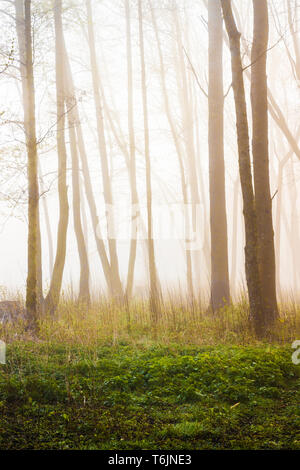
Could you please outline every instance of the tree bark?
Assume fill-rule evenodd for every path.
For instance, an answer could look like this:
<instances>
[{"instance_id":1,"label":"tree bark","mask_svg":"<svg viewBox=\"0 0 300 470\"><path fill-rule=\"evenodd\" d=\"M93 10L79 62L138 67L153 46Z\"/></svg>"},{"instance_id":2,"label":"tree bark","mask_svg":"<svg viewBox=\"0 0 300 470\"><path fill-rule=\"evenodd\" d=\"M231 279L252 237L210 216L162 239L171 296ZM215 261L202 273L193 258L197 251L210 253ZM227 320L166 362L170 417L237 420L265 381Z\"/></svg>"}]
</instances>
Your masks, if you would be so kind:
<instances>
[{"instance_id":1,"label":"tree bark","mask_svg":"<svg viewBox=\"0 0 300 470\"><path fill-rule=\"evenodd\" d=\"M82 225L81 212L80 176L79 160L78 153L78 147L76 137L77 114L74 109L77 108L77 102L74 87L70 86L68 65L68 60L64 37L63 38L64 64L65 64L64 73L66 102L69 127L70 147L72 162L72 175L73 197L73 214L74 226L80 262L80 277L78 301L89 306L90 300L90 290L89 286L90 272L86 244Z\"/></svg>"},{"instance_id":2,"label":"tree bark","mask_svg":"<svg viewBox=\"0 0 300 470\"><path fill-rule=\"evenodd\" d=\"M269 166L268 117L267 79L266 70L269 28L268 19L268 8L266 0L253 0L254 20L253 43L251 57L251 94L252 116L252 144L254 175L255 200L257 217L258 251L258 257L262 290L262 295L264 322L270 326L278 316L278 311L276 293L276 278L274 236L272 216L272 203L270 189Z\"/></svg>"},{"instance_id":3,"label":"tree bark","mask_svg":"<svg viewBox=\"0 0 300 470\"><path fill-rule=\"evenodd\" d=\"M232 250L231 257L232 261L231 272L231 289L235 294L237 290L236 280L237 274L237 255L238 233L238 211L239 193L240 181L238 176L234 183L233 206L232 232Z\"/></svg>"},{"instance_id":4,"label":"tree bark","mask_svg":"<svg viewBox=\"0 0 300 470\"><path fill-rule=\"evenodd\" d=\"M108 232L108 242L110 258L111 276L111 280L113 291L113 296L120 301L123 297L123 291L119 271L116 241L114 231L113 202L113 197L110 174L109 173L108 160L102 111L103 106L100 94L100 86L99 73L96 55L95 41L93 21L91 4L91 0L86 0L87 15L89 44L90 58L92 77L95 106L97 123L97 130L99 151L102 171L102 179L104 198L106 207Z\"/></svg>"},{"instance_id":5,"label":"tree bark","mask_svg":"<svg viewBox=\"0 0 300 470\"><path fill-rule=\"evenodd\" d=\"M77 105L72 108L72 113L74 113L74 118L76 125L76 130L78 146L82 168L83 177L86 196L90 212L93 229L97 248L106 281L110 295L113 296L114 291L110 265L106 252L104 243L100 231L96 205L92 185L90 174L86 149ZM64 53L65 61L65 66L67 93L71 95L75 96L75 89L68 55L64 43L65 55Z\"/></svg>"},{"instance_id":6,"label":"tree bark","mask_svg":"<svg viewBox=\"0 0 300 470\"><path fill-rule=\"evenodd\" d=\"M70 146L72 162L72 175L73 197L73 214L74 226L80 262L80 277L78 301L88 305L90 301L89 278L90 274L87 251L85 241L82 225L81 215L81 211L79 177L79 163L75 128L76 124L74 120L74 115L71 111L72 106L76 106L76 97L71 95L67 99L67 105L69 110L68 114L69 126Z\"/></svg>"},{"instance_id":7,"label":"tree bark","mask_svg":"<svg viewBox=\"0 0 300 470\"><path fill-rule=\"evenodd\" d=\"M69 217L69 210L66 173L67 157L65 138L65 99L64 76L64 58L63 41L62 18L62 0L54 0L55 43L56 63L56 88L57 110L57 142L58 164L58 182L59 204L59 221L57 235L57 243L56 254L52 277L49 290L45 300L45 313L53 315L57 308L59 302L66 255L67 232Z\"/></svg>"},{"instance_id":8,"label":"tree bark","mask_svg":"<svg viewBox=\"0 0 300 470\"><path fill-rule=\"evenodd\" d=\"M157 277L154 246L152 219L152 190L151 167L149 136L148 104L146 81L145 53L144 42L143 12L142 7L142 0L138 0L139 35L140 45L141 74L142 90L143 115L144 119L144 130L145 152L146 174L147 213L148 251L149 267L150 289L150 308L153 322L155 326L158 319L158 298Z\"/></svg>"},{"instance_id":9,"label":"tree bark","mask_svg":"<svg viewBox=\"0 0 300 470\"><path fill-rule=\"evenodd\" d=\"M210 193L210 215L211 249L211 304L213 311L217 311L221 307L230 302L229 277L228 264L228 241L226 207L225 174L224 151L224 102L223 79L223 25L221 5L218 0L208 2L208 21L209 43L209 82L208 95L209 117L209 171Z\"/></svg>"},{"instance_id":10,"label":"tree bark","mask_svg":"<svg viewBox=\"0 0 300 470\"><path fill-rule=\"evenodd\" d=\"M250 158L248 121L247 114L240 45L240 34L237 29L233 15L231 4L231 0L221 0L224 19L229 39L231 55L232 75L232 81L235 103L238 147L240 176L243 200L243 210L245 226L245 236L246 240L245 253L245 267L249 298L250 310L250 314L257 336L262 337L265 332L265 327L262 308L262 297L260 277L257 252L258 248L257 231L257 224Z\"/></svg>"},{"instance_id":11,"label":"tree bark","mask_svg":"<svg viewBox=\"0 0 300 470\"><path fill-rule=\"evenodd\" d=\"M39 197L38 174L38 161L36 131L35 102L35 94L33 70L33 58L31 28L31 0L25 0L24 6L25 22L25 54L26 66L25 89L26 87L25 98L26 106L24 107L25 115L25 125L26 141L28 160L27 172L28 176L28 268L26 290L26 307L28 323L33 329L37 329L38 311L38 272L39 268L38 263L39 239Z\"/></svg>"},{"instance_id":12,"label":"tree bark","mask_svg":"<svg viewBox=\"0 0 300 470\"><path fill-rule=\"evenodd\" d=\"M53 251L53 240L51 226L49 212L46 196L45 194L42 198L42 202L43 206L46 229L46 231L48 240L49 262L49 278L50 280L52 276L53 266L53 256L54 258ZM40 185L41 193L43 194L45 190L43 182L42 170L40 164L39 165L39 171Z\"/></svg>"}]
</instances>

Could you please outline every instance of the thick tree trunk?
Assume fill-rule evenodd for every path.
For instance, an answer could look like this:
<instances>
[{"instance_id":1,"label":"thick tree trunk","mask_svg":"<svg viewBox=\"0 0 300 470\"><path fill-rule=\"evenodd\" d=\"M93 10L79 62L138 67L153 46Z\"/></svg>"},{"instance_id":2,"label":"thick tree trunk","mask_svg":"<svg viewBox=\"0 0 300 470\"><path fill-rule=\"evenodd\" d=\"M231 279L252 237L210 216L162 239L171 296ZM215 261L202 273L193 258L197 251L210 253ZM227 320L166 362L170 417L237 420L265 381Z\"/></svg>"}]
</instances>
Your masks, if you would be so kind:
<instances>
[{"instance_id":1,"label":"thick tree trunk","mask_svg":"<svg viewBox=\"0 0 300 470\"><path fill-rule=\"evenodd\" d=\"M262 290L262 297L264 321L266 325L271 326L278 316L278 311L276 293L276 273L275 260L274 237L272 214L272 203L270 191L269 165L268 118L267 79L266 71L267 53L269 28L268 19L268 6L266 0L253 0L254 16L254 27L251 60L252 65L251 70L251 93L252 115L253 130L252 135L252 144L254 175L255 199L257 217L258 251L258 257Z\"/></svg>"},{"instance_id":2,"label":"thick tree trunk","mask_svg":"<svg viewBox=\"0 0 300 470\"><path fill-rule=\"evenodd\" d=\"M223 79L223 24L220 0L208 1L208 21L209 43L209 88L208 94L209 116L209 170L210 192L210 215L211 249L211 305L214 312L221 307L230 302L229 278L228 265L228 245L225 184L224 143L224 102Z\"/></svg>"},{"instance_id":3,"label":"thick tree trunk","mask_svg":"<svg viewBox=\"0 0 300 470\"><path fill-rule=\"evenodd\" d=\"M138 0L139 33L140 47L141 69L142 95L144 126L145 153L146 173L147 214L148 250L149 267L150 289L150 307L153 323L156 324L158 317L158 296L157 273L156 269L154 245L152 219L152 190L151 167L150 153L149 136L148 107L148 102L146 82L145 52L144 45L144 33L143 20L142 1Z\"/></svg>"},{"instance_id":4,"label":"thick tree trunk","mask_svg":"<svg viewBox=\"0 0 300 470\"><path fill-rule=\"evenodd\" d=\"M102 180L104 197L106 208L106 213L109 214L107 218L108 242L110 258L111 276L111 280L113 291L113 296L120 301L123 297L123 293L122 284L120 279L116 241L114 231L113 202L113 196L111 182L111 178L109 173L108 160L102 110L103 106L100 94L100 84L98 66L96 56L96 51L94 30L91 3L91 0L86 0L88 28L90 59L92 75L93 89L95 105L97 124L97 134L102 173Z\"/></svg>"},{"instance_id":5,"label":"thick tree trunk","mask_svg":"<svg viewBox=\"0 0 300 470\"><path fill-rule=\"evenodd\" d=\"M48 314L54 314L59 302L66 256L67 232L69 217L69 208L67 190L66 172L67 158L65 139L65 100L64 77L64 58L63 41L62 18L62 0L55 0L54 5L55 39L56 63L56 88L57 110L57 141L58 163L58 182L59 204L59 220L57 236L57 243L56 254L50 288L45 300L45 312Z\"/></svg>"},{"instance_id":6,"label":"thick tree trunk","mask_svg":"<svg viewBox=\"0 0 300 470\"><path fill-rule=\"evenodd\" d=\"M223 14L230 44L232 71L232 81L235 103L237 127L238 150L239 156L239 167L243 201L243 210L245 226L245 236L246 240L245 253L245 268L249 297L250 309L250 313L254 326L256 334L260 337L264 335L265 331L265 325L263 319L261 286L257 251L258 247L257 234L257 225L254 194L252 180L249 144L249 135L246 103L240 47L240 34L237 30L231 7L231 0L221 0Z\"/></svg>"}]
</instances>

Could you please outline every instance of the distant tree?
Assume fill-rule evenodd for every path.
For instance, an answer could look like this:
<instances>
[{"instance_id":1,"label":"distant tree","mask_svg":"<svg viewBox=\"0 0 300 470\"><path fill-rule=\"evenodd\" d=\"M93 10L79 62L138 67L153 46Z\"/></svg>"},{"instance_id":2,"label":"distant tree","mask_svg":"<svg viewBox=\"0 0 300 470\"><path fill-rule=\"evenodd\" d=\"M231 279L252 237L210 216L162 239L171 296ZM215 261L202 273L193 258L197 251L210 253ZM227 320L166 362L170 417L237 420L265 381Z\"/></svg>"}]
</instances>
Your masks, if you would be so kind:
<instances>
[{"instance_id":1,"label":"distant tree","mask_svg":"<svg viewBox=\"0 0 300 470\"><path fill-rule=\"evenodd\" d=\"M64 36L63 39L63 48L64 56L63 60L64 64L64 81L66 105L66 112L68 117L70 144L70 150L72 161L72 176L73 198L73 216L74 226L80 263L80 271L79 292L78 301L88 305L90 302L90 292L89 283L90 273L87 249L83 228L81 208L80 177L80 171L78 149L76 130L78 114L75 110L77 106L77 100L70 76L71 72L69 66L69 62L65 45Z\"/></svg>"},{"instance_id":2,"label":"distant tree","mask_svg":"<svg viewBox=\"0 0 300 470\"><path fill-rule=\"evenodd\" d=\"M158 317L158 284L154 248L152 210L152 189L151 166L149 138L148 100L146 82L146 72L145 55L144 36L143 11L142 0L138 0L139 35L140 49L141 71L142 100L143 106L144 128L144 136L146 172L146 183L147 205L147 231L149 271L150 285L150 307L153 323L156 324Z\"/></svg>"},{"instance_id":3,"label":"distant tree","mask_svg":"<svg viewBox=\"0 0 300 470\"><path fill-rule=\"evenodd\" d=\"M183 142L185 150L185 156L187 172L187 181L190 193L189 203L191 207L191 220L190 227L195 235L198 229L197 218L197 213L200 203L200 197L198 173L197 168L194 132L194 114L192 97L190 92L185 59L186 50L184 46L178 9L175 4L171 10L173 18L173 22L175 42L175 52L177 57L176 74L179 101L181 106L181 110L183 134ZM194 250L190 253L193 258L195 270L197 273L199 265L199 254L198 250ZM199 292L199 285L196 290ZM194 288L193 290L193 298L194 296Z\"/></svg>"},{"instance_id":4,"label":"distant tree","mask_svg":"<svg viewBox=\"0 0 300 470\"><path fill-rule=\"evenodd\" d=\"M91 1L87 0L86 1L89 47L94 99L97 124L97 135L102 174L103 191L106 208L108 231L108 246L110 257L111 277L110 281L113 297L120 300L123 298L123 290L120 277L116 241L114 231L114 220L112 208L113 208L113 196L111 180L111 176L109 172L109 168L107 151L104 125L103 106L100 93L100 83L99 72L96 53L95 39Z\"/></svg>"},{"instance_id":5,"label":"distant tree","mask_svg":"<svg viewBox=\"0 0 300 470\"><path fill-rule=\"evenodd\" d=\"M97 249L107 284L110 294L113 294L113 288L111 282L111 270L108 258L106 252L104 242L101 236L99 236L99 218L97 212L97 208L93 190L88 159L87 151L78 108L78 104L71 106L68 112L72 114L72 119L75 125L78 148L82 169L83 179L86 197L88 204ZM66 75L65 80L66 92L68 96L76 97L75 88L69 57L66 49L66 45L64 44L65 51L64 56L65 73Z\"/></svg>"},{"instance_id":6,"label":"distant tree","mask_svg":"<svg viewBox=\"0 0 300 470\"><path fill-rule=\"evenodd\" d=\"M132 213L132 227L129 260L128 269L126 294L129 299L132 295L134 276L134 270L136 258L137 246L137 225L136 221L139 216L138 202L139 202L137 190L136 165L135 135L134 124L133 88L133 76L132 53L131 25L130 6L130 0L125 0L126 26L127 63L128 91L128 123L130 156L129 165L129 173L131 197Z\"/></svg>"},{"instance_id":7,"label":"distant tree","mask_svg":"<svg viewBox=\"0 0 300 470\"><path fill-rule=\"evenodd\" d=\"M149 2L152 21L157 45L160 67L160 75L164 107L164 108L171 132L174 145L176 152L179 167L181 188L182 196L185 207L187 208L189 203L187 181L184 163L184 153L180 137L171 108L166 76L166 69L157 22L154 6ZM188 293L191 299L193 299L194 293L192 271L192 259L190 250L185 250L186 260L186 273ZM185 211L185 221L187 233L190 233L190 219L188 211Z\"/></svg>"}]
</instances>

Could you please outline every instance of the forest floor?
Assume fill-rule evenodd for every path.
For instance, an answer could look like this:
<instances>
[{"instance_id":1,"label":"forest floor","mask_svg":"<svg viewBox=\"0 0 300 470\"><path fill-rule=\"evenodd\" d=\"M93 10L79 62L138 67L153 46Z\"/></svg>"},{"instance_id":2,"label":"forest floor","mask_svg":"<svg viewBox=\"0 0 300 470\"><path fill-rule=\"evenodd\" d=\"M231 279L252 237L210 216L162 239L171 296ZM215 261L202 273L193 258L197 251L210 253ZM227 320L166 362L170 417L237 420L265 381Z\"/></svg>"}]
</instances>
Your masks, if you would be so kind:
<instances>
[{"instance_id":1,"label":"forest floor","mask_svg":"<svg viewBox=\"0 0 300 470\"><path fill-rule=\"evenodd\" d=\"M116 345L104 344L90 347L86 345L54 344L48 341L26 343L19 341L7 345L7 365L0 365L0 449L101 449L117 450L138 449L152 450L161 449L300 449L300 366L293 365L291 346L268 345L220 346L183 345L174 344L162 345L158 343L134 345L123 341Z\"/></svg>"}]
</instances>

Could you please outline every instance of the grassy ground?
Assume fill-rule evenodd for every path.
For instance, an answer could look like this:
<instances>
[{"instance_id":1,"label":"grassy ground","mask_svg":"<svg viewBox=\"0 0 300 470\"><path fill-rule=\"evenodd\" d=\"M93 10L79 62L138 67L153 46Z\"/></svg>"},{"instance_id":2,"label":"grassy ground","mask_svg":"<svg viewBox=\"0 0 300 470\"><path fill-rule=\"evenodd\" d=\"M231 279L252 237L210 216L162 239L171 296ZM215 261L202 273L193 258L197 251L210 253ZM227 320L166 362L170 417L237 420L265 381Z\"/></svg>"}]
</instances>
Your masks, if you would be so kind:
<instances>
[{"instance_id":1,"label":"grassy ground","mask_svg":"<svg viewBox=\"0 0 300 470\"><path fill-rule=\"evenodd\" d=\"M111 344L103 345L56 344L45 341L38 343L15 342L7 347L7 365L0 365L0 449L152 449L300 449L300 367L292 364L290 346L269 346L265 345L245 346L182 346L171 344L162 346L158 342L134 344L120 341L115 346Z\"/></svg>"}]
</instances>

